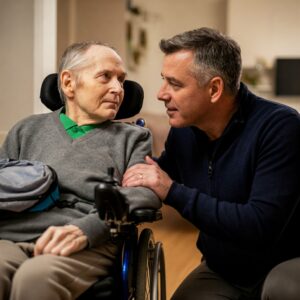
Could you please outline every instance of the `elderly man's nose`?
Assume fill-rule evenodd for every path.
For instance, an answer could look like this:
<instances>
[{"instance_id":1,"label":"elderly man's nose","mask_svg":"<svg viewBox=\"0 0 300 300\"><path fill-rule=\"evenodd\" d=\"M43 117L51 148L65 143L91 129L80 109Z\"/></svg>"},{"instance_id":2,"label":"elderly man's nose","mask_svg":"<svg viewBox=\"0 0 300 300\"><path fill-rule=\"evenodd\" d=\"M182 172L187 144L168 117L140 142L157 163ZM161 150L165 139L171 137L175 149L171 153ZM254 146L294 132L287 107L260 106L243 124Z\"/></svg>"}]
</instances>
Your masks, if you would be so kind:
<instances>
[{"instance_id":1,"label":"elderly man's nose","mask_svg":"<svg viewBox=\"0 0 300 300\"><path fill-rule=\"evenodd\" d=\"M112 80L112 88L114 92L122 92L123 90L123 83L116 79L114 80Z\"/></svg>"}]
</instances>

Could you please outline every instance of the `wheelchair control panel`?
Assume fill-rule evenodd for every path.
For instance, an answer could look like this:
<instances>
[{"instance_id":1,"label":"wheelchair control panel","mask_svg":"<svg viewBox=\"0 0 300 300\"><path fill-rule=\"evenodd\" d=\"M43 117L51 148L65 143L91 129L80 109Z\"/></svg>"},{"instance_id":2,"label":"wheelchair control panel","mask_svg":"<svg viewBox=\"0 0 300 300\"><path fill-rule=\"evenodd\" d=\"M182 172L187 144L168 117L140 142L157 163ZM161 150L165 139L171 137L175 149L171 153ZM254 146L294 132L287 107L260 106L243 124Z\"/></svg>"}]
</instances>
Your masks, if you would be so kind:
<instances>
[{"instance_id":1,"label":"wheelchair control panel","mask_svg":"<svg viewBox=\"0 0 300 300\"><path fill-rule=\"evenodd\" d=\"M129 214L129 206L127 202L125 197L120 193L118 189L119 183L114 177L114 168L110 167L107 171L107 176L103 178L99 185L95 189L95 203L100 219L104 220L107 225L109 226L111 235L112 237L116 237L121 233L127 233L130 229L132 225L134 225L145 222L153 222L162 219L162 214L160 210L145 208L136 209Z\"/></svg>"}]
</instances>

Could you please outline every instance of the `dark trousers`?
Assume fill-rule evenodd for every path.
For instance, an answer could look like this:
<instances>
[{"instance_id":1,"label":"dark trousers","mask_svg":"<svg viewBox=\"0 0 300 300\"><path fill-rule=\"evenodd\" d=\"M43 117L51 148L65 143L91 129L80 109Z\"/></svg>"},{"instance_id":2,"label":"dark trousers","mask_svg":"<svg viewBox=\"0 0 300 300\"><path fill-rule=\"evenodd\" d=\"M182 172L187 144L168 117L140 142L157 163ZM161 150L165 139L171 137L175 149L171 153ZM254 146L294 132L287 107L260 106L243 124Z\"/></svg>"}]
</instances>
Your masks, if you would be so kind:
<instances>
[{"instance_id":1,"label":"dark trousers","mask_svg":"<svg viewBox=\"0 0 300 300\"><path fill-rule=\"evenodd\" d=\"M263 287L262 296L262 300L300 300L300 258L295 258L284 262L274 267L270 272L266 278Z\"/></svg>"},{"instance_id":2,"label":"dark trousers","mask_svg":"<svg viewBox=\"0 0 300 300\"><path fill-rule=\"evenodd\" d=\"M234 285L225 280L216 273L209 269L205 261L204 261L188 275L175 292L171 299L172 300L255 300L300 300L300 257L280 264L270 271L264 282L261 283L254 286L249 286L245 287Z\"/></svg>"}]
</instances>

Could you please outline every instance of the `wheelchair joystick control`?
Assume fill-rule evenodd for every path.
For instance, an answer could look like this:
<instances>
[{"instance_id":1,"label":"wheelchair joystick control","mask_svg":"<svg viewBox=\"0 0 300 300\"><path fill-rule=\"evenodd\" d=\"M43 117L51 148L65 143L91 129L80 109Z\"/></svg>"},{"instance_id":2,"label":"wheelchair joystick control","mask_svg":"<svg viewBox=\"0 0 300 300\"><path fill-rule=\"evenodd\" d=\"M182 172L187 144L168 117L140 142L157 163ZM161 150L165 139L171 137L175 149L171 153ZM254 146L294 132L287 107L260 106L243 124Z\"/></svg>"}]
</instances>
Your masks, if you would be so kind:
<instances>
[{"instance_id":1,"label":"wheelchair joystick control","mask_svg":"<svg viewBox=\"0 0 300 300\"><path fill-rule=\"evenodd\" d=\"M123 222L126 222L128 213L128 205L125 200L124 196L119 192L118 187L119 183L114 177L114 167L107 168L107 176L103 178L99 184L95 188L95 203L100 219L104 220L111 229L111 233L113 233L114 229Z\"/></svg>"},{"instance_id":2,"label":"wheelchair joystick control","mask_svg":"<svg viewBox=\"0 0 300 300\"><path fill-rule=\"evenodd\" d=\"M114 172L114 168L113 167L109 167L107 170L108 176L113 179Z\"/></svg>"}]
</instances>

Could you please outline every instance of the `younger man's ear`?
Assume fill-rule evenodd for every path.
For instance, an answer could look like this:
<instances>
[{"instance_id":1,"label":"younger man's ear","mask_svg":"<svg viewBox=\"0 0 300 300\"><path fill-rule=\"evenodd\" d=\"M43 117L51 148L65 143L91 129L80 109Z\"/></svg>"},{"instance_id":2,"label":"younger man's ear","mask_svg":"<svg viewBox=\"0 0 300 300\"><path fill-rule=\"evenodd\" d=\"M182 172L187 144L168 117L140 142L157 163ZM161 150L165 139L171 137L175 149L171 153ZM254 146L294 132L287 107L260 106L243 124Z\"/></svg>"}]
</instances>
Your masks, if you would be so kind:
<instances>
[{"instance_id":1,"label":"younger man's ear","mask_svg":"<svg viewBox=\"0 0 300 300\"><path fill-rule=\"evenodd\" d=\"M218 76L217 76L213 78L212 78L210 82L210 89L211 103L216 103L220 98L224 91L224 82L222 78Z\"/></svg>"},{"instance_id":2,"label":"younger man's ear","mask_svg":"<svg viewBox=\"0 0 300 300\"><path fill-rule=\"evenodd\" d=\"M68 98L72 98L74 95L74 77L70 71L69 70L65 70L61 72L60 77L61 87L64 93Z\"/></svg>"}]
</instances>

